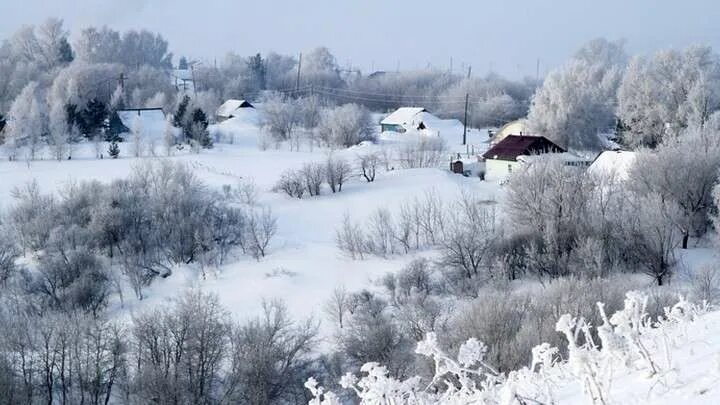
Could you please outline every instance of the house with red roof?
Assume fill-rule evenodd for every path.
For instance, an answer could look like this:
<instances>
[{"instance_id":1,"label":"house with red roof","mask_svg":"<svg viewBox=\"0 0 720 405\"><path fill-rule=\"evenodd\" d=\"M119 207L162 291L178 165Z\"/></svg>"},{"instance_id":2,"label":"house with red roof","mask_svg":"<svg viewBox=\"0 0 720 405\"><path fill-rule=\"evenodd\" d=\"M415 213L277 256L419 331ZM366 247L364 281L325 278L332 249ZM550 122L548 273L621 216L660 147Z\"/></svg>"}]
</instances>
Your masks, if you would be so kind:
<instances>
[{"instance_id":1,"label":"house with red roof","mask_svg":"<svg viewBox=\"0 0 720 405\"><path fill-rule=\"evenodd\" d=\"M522 157L540 155L550 153L563 153L567 151L543 136L515 135L508 135L482 155L485 161L485 179L489 181L505 181L511 173L519 168L523 161Z\"/></svg>"}]
</instances>

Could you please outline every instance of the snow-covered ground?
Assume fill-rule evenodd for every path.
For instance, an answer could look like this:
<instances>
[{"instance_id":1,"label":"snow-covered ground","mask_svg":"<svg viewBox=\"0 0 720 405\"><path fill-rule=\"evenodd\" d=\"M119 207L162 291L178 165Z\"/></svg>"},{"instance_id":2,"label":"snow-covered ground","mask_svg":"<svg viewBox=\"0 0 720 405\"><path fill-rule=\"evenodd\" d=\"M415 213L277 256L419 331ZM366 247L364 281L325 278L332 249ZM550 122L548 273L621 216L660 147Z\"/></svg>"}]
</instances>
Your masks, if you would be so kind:
<instances>
[{"instance_id":1,"label":"snow-covered ground","mask_svg":"<svg viewBox=\"0 0 720 405\"><path fill-rule=\"evenodd\" d=\"M196 268L176 268L172 277L156 280L149 288L143 301L138 303L130 292L126 293L124 307L134 311L170 298L191 285L218 293L222 302L238 317L255 316L263 300L278 298L285 301L293 315L301 317L312 315L322 317L321 308L336 286L344 286L352 291L369 286L371 280L402 267L412 256L384 259L372 258L360 261L345 258L335 246L335 233L345 213L350 213L354 218L363 219L378 207L392 207L431 190L449 200L457 196L461 188L468 188L488 199L495 199L501 192L497 185L450 173L444 160L439 168L380 171L375 182L368 183L358 175L345 184L341 193L333 194L326 188L322 196L297 200L271 190L283 170L301 167L305 162L326 160L328 150L304 146L299 153L286 148L261 150L258 145L261 134L251 113L246 117L231 119L210 128L212 134L221 134L220 141L213 149L194 154L187 148L174 151L174 156L166 157L162 146L157 145L156 157L133 158L129 143L120 143L121 155L120 159L108 159L104 144L105 159L96 159L93 144L76 145L72 160L56 161L49 158L29 162L0 160L0 208L10 205L12 189L36 180L43 192L55 192L70 182L93 180L107 182L113 179L127 177L136 165L155 158L188 164L206 184L218 189L224 185L236 186L240 181L253 181L259 192L258 203L269 206L278 218L278 232L271 244L268 256L258 262L248 257L241 256L201 279ZM380 147L370 143L332 153L352 162L359 153ZM412 138L387 139L382 141L390 148ZM450 149L458 149L458 140L446 139ZM480 139L480 131L474 130L473 136Z\"/></svg>"},{"instance_id":2,"label":"snow-covered ground","mask_svg":"<svg viewBox=\"0 0 720 405\"><path fill-rule=\"evenodd\" d=\"M12 203L12 189L35 180L44 192L55 192L70 182L90 180L108 181L128 176L136 165L153 159L171 160L189 165L202 180L214 188L252 181L258 189L258 203L270 207L278 219L278 232L271 245L268 256L259 261L243 256L234 257L225 265L208 273L204 279L196 268L175 268L172 277L157 280L147 289L144 300L138 302L130 292L125 293L123 303L116 301L112 306L119 316L128 316L174 297L187 288L194 287L217 293L222 303L239 319L256 316L264 299L283 299L294 316L323 318L322 307L336 287L343 286L350 290L373 287L373 282L387 272L396 271L412 259L412 255L383 259L353 260L343 256L335 245L335 232L346 212L359 219L369 216L378 207L396 208L402 202L432 191L450 201L464 188L488 200L502 199L502 188L496 184L450 173L444 161L439 168L380 170L376 182L368 183L356 176L344 186L341 193L332 194L327 188L321 196L295 199L271 190L283 170L301 167L305 162L325 160L329 150L304 146L298 153L284 146L263 150L259 147L261 134L254 114L212 126L210 131L220 139L213 149L194 154L187 148L173 151L173 156L165 157L161 146L157 146L156 157L132 158L130 144L121 144L121 158L96 160L93 144L83 144L75 147L72 160L0 161L0 210ZM627 370L612 375L612 403L712 403L720 401L719 381L720 377L720 313L708 313L692 324L693 332L687 344L672 346L673 369L662 382ZM379 145L365 144L332 153L351 161L360 153L381 147L398 147L419 134L381 134ZM678 254L686 272L718 262L714 249L697 247ZM587 398L577 385L559 386L557 401L561 403L585 403ZM466 152L462 158L470 160L457 128L449 128L440 134L453 154ZM481 153L486 145L487 130L474 129L469 132L468 143L476 146L475 154Z\"/></svg>"}]
</instances>

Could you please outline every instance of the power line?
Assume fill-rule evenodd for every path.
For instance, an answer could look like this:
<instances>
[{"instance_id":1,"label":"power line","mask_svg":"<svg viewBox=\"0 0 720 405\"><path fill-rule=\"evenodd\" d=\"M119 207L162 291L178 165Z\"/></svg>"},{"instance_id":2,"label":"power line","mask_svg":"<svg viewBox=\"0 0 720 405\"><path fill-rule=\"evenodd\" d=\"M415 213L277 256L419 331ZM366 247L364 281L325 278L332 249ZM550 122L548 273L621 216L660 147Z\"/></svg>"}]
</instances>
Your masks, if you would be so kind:
<instances>
[{"instance_id":1,"label":"power line","mask_svg":"<svg viewBox=\"0 0 720 405\"><path fill-rule=\"evenodd\" d=\"M441 96L419 95L406 95L400 94L380 93L347 89L333 88L318 86L317 89L323 89L333 91L338 91L342 92L358 94L358 95L375 96L393 98L400 98L423 99L455 99L464 100L464 97L448 96Z\"/></svg>"}]
</instances>

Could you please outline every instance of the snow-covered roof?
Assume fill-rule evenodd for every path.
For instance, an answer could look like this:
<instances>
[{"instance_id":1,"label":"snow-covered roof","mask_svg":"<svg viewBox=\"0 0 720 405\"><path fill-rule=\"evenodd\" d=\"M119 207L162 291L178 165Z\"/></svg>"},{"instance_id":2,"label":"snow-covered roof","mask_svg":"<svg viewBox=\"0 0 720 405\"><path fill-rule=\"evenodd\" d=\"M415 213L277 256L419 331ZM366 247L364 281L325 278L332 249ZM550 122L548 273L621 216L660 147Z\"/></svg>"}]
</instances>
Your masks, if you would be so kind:
<instances>
[{"instance_id":1,"label":"snow-covered roof","mask_svg":"<svg viewBox=\"0 0 720 405\"><path fill-rule=\"evenodd\" d=\"M137 122L138 123L144 136L162 136L166 126L166 117L162 109L158 108L148 108L146 109L131 109L117 110L117 114L122 123L128 130L132 131Z\"/></svg>"},{"instance_id":2,"label":"snow-covered roof","mask_svg":"<svg viewBox=\"0 0 720 405\"><path fill-rule=\"evenodd\" d=\"M419 107L403 107L399 108L381 121L381 124L386 125L407 125L411 124L416 120L416 116L421 113L427 113L426 109ZM429 112L428 115L433 116L429 114Z\"/></svg>"},{"instance_id":3,"label":"snow-covered roof","mask_svg":"<svg viewBox=\"0 0 720 405\"><path fill-rule=\"evenodd\" d=\"M218 109L216 113L218 117L230 118L236 110L243 108L255 108L249 102L243 99L229 99L222 104Z\"/></svg>"},{"instance_id":4,"label":"snow-covered roof","mask_svg":"<svg viewBox=\"0 0 720 405\"><path fill-rule=\"evenodd\" d=\"M627 180L629 176L629 171L636 159L636 153L629 151L605 151L600 154L590 166L588 169L588 174L599 176L614 176L619 180Z\"/></svg>"}]
</instances>

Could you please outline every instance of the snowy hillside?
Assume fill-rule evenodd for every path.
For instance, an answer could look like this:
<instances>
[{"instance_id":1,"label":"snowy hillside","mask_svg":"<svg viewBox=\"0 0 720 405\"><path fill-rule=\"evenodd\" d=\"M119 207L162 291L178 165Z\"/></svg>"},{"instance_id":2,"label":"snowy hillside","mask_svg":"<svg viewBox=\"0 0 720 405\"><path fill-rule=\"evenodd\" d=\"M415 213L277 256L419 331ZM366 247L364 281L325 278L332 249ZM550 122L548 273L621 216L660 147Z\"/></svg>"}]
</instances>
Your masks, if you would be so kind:
<instances>
[{"instance_id":1,"label":"snowy hillside","mask_svg":"<svg viewBox=\"0 0 720 405\"><path fill-rule=\"evenodd\" d=\"M169 299L185 288L196 286L219 295L222 303L240 317L251 317L257 313L264 299L283 299L295 316L321 315L322 305L329 297L334 288L341 286L353 290L371 286L371 281L402 266L413 258L400 256L387 259L372 258L362 261L351 260L338 251L335 245L335 233L345 214L349 213L360 219L367 217L380 206L396 210L403 203L431 192L452 199L466 188L488 200L497 199L502 192L497 185L449 173L442 161L438 168L380 171L376 180L370 184L358 176L352 177L341 193L332 194L326 189L320 197L299 200L271 191L281 173L288 169L296 169L308 162L323 162L330 153L329 149L304 147L301 152L289 152L285 146L278 149L259 150L261 132L257 125L257 112L247 108L241 115L209 128L221 141L212 149L194 155L188 148L173 151L173 156L167 158L157 145L157 157L131 158L132 142L121 143L121 157L117 159L94 159L92 144L77 145L70 161L59 161L46 159L29 162L0 162L0 201L11 203L12 189L35 181L44 192L55 192L70 183L91 180L106 182L128 176L136 166L148 161L167 160L188 165L202 181L219 191L225 184L235 188L242 184L253 184L258 190L257 202L271 207L278 220L278 233L270 248L271 254L260 262L247 257L220 267L207 280L201 280L193 267L175 269L173 277L158 280L149 287L147 298L141 302L126 301L123 305L135 310ZM361 154L382 148L369 143L333 152L336 157L353 161ZM411 137L386 141L382 147L398 148L418 138Z\"/></svg>"}]
</instances>

